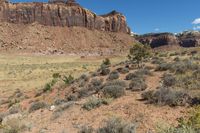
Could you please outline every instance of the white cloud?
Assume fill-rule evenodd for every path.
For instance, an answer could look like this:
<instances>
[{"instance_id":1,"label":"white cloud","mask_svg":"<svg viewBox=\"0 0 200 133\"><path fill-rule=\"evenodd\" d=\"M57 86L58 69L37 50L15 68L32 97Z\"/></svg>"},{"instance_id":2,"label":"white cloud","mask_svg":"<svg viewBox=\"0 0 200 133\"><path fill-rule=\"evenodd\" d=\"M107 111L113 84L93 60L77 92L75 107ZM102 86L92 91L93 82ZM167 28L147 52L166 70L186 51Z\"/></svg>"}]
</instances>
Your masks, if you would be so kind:
<instances>
[{"instance_id":1,"label":"white cloud","mask_svg":"<svg viewBox=\"0 0 200 133\"><path fill-rule=\"evenodd\" d=\"M159 28L155 28L154 31L156 31L156 32L161 30Z\"/></svg>"},{"instance_id":2,"label":"white cloud","mask_svg":"<svg viewBox=\"0 0 200 133\"><path fill-rule=\"evenodd\" d=\"M200 26L195 26L194 25L193 30L199 30L200 28Z\"/></svg>"},{"instance_id":3,"label":"white cloud","mask_svg":"<svg viewBox=\"0 0 200 133\"><path fill-rule=\"evenodd\" d=\"M196 18L192 23L193 24L200 24L200 18Z\"/></svg>"}]
</instances>

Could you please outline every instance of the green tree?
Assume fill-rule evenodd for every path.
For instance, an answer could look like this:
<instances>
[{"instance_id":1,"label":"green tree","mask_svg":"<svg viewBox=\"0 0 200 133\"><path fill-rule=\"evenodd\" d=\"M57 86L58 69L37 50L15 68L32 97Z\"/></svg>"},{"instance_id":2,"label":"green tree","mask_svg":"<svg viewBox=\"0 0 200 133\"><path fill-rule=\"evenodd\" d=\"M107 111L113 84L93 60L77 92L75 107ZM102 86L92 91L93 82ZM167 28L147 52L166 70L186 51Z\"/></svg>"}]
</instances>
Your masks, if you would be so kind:
<instances>
[{"instance_id":1,"label":"green tree","mask_svg":"<svg viewBox=\"0 0 200 133\"><path fill-rule=\"evenodd\" d=\"M143 60L149 57L151 53L151 52L150 48L151 49L149 45L144 45L140 43L137 43L133 45L130 49L128 57L131 62L136 62L138 65L138 67L142 66L139 64L142 64Z\"/></svg>"}]
</instances>

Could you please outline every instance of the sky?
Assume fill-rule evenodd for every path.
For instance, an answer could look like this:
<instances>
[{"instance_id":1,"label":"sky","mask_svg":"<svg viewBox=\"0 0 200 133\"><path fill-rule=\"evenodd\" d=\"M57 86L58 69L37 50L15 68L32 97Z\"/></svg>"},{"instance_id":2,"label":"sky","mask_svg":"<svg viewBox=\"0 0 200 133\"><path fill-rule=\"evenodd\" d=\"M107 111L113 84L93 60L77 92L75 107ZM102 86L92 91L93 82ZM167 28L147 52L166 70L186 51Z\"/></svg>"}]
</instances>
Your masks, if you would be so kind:
<instances>
[{"instance_id":1,"label":"sky","mask_svg":"<svg viewBox=\"0 0 200 133\"><path fill-rule=\"evenodd\" d=\"M77 0L77 2L81 4L84 7L100 15L103 14L107 13L113 10L119 11L125 15L127 19L127 22L129 26L133 32L139 34L143 34L153 32L171 32L176 33L181 32L187 30L200 30L200 0ZM40 1L44 2L47 0L10 0L13 2L23 2Z\"/></svg>"}]
</instances>

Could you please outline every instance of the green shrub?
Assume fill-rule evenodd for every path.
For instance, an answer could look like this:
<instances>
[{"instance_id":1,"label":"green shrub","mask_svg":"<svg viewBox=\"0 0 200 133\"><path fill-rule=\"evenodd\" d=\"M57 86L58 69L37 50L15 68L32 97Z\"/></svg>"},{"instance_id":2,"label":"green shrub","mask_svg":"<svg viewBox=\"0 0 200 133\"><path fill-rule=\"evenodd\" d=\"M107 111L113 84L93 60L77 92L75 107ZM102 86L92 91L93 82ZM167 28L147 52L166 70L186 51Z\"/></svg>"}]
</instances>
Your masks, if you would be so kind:
<instances>
[{"instance_id":1,"label":"green shrub","mask_svg":"<svg viewBox=\"0 0 200 133\"><path fill-rule=\"evenodd\" d=\"M135 62L139 65L137 66L140 67L140 65L143 61L145 59L149 57L151 52L150 51L150 47L148 45L144 45L139 43L135 44L130 49L129 53L128 58L131 62Z\"/></svg>"},{"instance_id":2,"label":"green shrub","mask_svg":"<svg viewBox=\"0 0 200 133\"><path fill-rule=\"evenodd\" d=\"M126 94L125 93L124 87L117 85L112 85L110 86L106 86L103 88L103 92L104 96L114 98L118 98Z\"/></svg>"},{"instance_id":3,"label":"green shrub","mask_svg":"<svg viewBox=\"0 0 200 133\"><path fill-rule=\"evenodd\" d=\"M111 63L109 59L107 58L105 59L104 59L101 65L102 67L103 65L107 66L111 65Z\"/></svg>"},{"instance_id":4,"label":"green shrub","mask_svg":"<svg viewBox=\"0 0 200 133\"><path fill-rule=\"evenodd\" d=\"M129 89L133 91L142 91L146 89L147 87L147 86L144 80L139 78L135 78L134 80L133 78L129 85Z\"/></svg>"},{"instance_id":5,"label":"green shrub","mask_svg":"<svg viewBox=\"0 0 200 133\"><path fill-rule=\"evenodd\" d=\"M62 76L58 73L55 73L51 76L54 78L60 78Z\"/></svg>"},{"instance_id":6,"label":"green shrub","mask_svg":"<svg viewBox=\"0 0 200 133\"><path fill-rule=\"evenodd\" d=\"M114 72L111 72L108 78L108 80L114 80L119 78L119 73L116 71L112 71Z\"/></svg>"},{"instance_id":7,"label":"green shrub","mask_svg":"<svg viewBox=\"0 0 200 133\"><path fill-rule=\"evenodd\" d=\"M67 84L72 84L74 80L74 77L71 75L67 76L64 76L64 79L62 80L66 83L65 84L69 85Z\"/></svg>"},{"instance_id":8,"label":"green shrub","mask_svg":"<svg viewBox=\"0 0 200 133\"><path fill-rule=\"evenodd\" d=\"M33 103L32 103L29 109L29 113L31 113L37 110L47 107L47 104L43 102L35 102Z\"/></svg>"},{"instance_id":9,"label":"green shrub","mask_svg":"<svg viewBox=\"0 0 200 133\"><path fill-rule=\"evenodd\" d=\"M110 120L106 121L105 125L97 130L97 133L136 133L136 125L134 123L130 123L126 122L123 120L119 118L111 118L113 119L108 119Z\"/></svg>"}]
</instances>

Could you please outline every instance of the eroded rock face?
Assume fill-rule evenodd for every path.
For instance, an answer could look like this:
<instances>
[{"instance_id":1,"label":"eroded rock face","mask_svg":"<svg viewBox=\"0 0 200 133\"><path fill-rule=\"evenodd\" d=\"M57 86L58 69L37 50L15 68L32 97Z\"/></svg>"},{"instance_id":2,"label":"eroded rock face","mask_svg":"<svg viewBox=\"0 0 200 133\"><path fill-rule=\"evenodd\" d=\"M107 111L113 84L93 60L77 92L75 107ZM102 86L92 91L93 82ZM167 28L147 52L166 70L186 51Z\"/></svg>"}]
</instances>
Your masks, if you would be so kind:
<instances>
[{"instance_id":1,"label":"eroded rock face","mask_svg":"<svg viewBox=\"0 0 200 133\"><path fill-rule=\"evenodd\" d=\"M148 44L149 45L153 48L160 47L160 46L173 45L178 45L179 43L179 42L176 36L170 33L155 33L150 34L147 34L140 36L137 37L137 40L142 43L144 44Z\"/></svg>"},{"instance_id":2,"label":"eroded rock face","mask_svg":"<svg viewBox=\"0 0 200 133\"><path fill-rule=\"evenodd\" d=\"M200 32L198 31L188 31L175 35L171 33L153 33L142 35L141 35L135 38L139 41L139 42L143 44L147 44L151 46L153 48L155 48L163 46L173 46L190 47L195 47L200 46Z\"/></svg>"},{"instance_id":3,"label":"eroded rock face","mask_svg":"<svg viewBox=\"0 0 200 133\"><path fill-rule=\"evenodd\" d=\"M194 32L184 32L178 35L177 37L179 38L180 42L180 46L185 47L195 47L200 46L200 32L196 31L192 31Z\"/></svg>"},{"instance_id":4,"label":"eroded rock face","mask_svg":"<svg viewBox=\"0 0 200 133\"><path fill-rule=\"evenodd\" d=\"M73 0L68 0L65 4L65 2L61 0L59 1L52 1L49 3L13 3L3 2L5 1L0 2L0 21L4 22L8 22L16 24L30 24L36 22L37 22L42 25L49 26L65 26L69 27L76 26L85 27L89 29L95 29L103 31L120 32L126 33L130 33L130 30L127 25L125 16L122 15L122 14L115 11L105 15L99 16L92 12L86 9L81 7L80 5Z\"/></svg>"}]
</instances>

